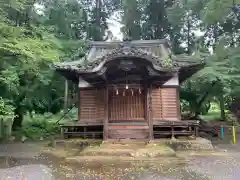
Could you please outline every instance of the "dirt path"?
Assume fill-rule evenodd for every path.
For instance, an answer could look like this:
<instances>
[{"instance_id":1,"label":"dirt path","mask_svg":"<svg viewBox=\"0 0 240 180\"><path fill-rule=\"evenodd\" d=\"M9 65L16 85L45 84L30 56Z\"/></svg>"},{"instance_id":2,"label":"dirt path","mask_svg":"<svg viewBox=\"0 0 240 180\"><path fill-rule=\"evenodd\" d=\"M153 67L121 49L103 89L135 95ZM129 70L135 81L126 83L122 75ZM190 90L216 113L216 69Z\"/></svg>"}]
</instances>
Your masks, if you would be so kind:
<instances>
[{"instance_id":1,"label":"dirt path","mask_svg":"<svg viewBox=\"0 0 240 180\"><path fill-rule=\"evenodd\" d=\"M90 168L89 164L73 165L66 164L63 160L41 155L41 144L25 144L19 143L17 144L4 144L0 145L0 179L8 179L9 176L13 177L12 179L20 178L21 172L29 180L38 180L37 178L41 179L44 177L48 180L53 180L54 178L58 180L77 180L82 179L91 180L109 180L116 179L127 180L131 179L148 180L205 180L222 180L237 180L240 176L240 154L238 153L240 149L240 145L232 146L225 144L221 145L217 145L218 149L228 149L230 155L224 156L201 156L189 158L187 162L175 161L171 163L158 162L154 162L150 164L136 164L130 163L127 165L121 166L121 162L117 162L117 164L104 164L104 162L100 164L95 164L95 168ZM10 156L13 158L6 158Z\"/></svg>"}]
</instances>

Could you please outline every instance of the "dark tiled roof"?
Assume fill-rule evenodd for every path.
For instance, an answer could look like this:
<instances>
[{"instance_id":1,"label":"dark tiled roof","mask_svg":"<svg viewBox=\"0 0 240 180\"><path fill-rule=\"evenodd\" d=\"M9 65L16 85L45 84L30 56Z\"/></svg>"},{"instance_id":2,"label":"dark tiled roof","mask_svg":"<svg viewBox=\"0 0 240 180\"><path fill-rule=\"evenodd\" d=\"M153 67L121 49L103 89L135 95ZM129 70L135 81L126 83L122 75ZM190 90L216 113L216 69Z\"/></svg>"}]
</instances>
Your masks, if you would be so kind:
<instances>
[{"instance_id":1,"label":"dark tiled roof","mask_svg":"<svg viewBox=\"0 0 240 180\"><path fill-rule=\"evenodd\" d=\"M120 58L134 57L148 60L153 64L156 69L170 69L176 67L181 67L194 65L203 63L199 60L193 59L189 56L184 55L176 56L171 56L170 48L169 44L167 40L138 40L140 41L118 42L93 42L90 44L91 48L90 52L86 56L86 57L76 61L59 63L54 65L56 69L74 71L82 71L91 72L98 66L102 63L104 63L113 59Z\"/></svg>"}]
</instances>

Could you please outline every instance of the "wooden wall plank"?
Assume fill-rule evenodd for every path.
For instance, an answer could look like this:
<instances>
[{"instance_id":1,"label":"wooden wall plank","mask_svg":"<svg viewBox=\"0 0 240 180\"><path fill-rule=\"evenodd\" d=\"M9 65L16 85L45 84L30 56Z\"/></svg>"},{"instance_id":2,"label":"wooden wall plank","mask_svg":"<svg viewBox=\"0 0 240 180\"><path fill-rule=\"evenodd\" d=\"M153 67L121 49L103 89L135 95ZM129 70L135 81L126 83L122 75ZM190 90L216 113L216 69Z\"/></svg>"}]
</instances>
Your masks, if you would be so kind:
<instances>
[{"instance_id":1,"label":"wooden wall plank","mask_svg":"<svg viewBox=\"0 0 240 180\"><path fill-rule=\"evenodd\" d=\"M177 89L175 88L163 88L161 89L162 107L162 116L163 120L179 120L177 112L178 112L177 107Z\"/></svg>"},{"instance_id":2,"label":"wooden wall plank","mask_svg":"<svg viewBox=\"0 0 240 180\"><path fill-rule=\"evenodd\" d=\"M153 120L162 120L163 116L162 118L162 104L161 93L161 89L159 88L153 88L152 91L152 116Z\"/></svg>"},{"instance_id":3,"label":"wooden wall plank","mask_svg":"<svg viewBox=\"0 0 240 180\"><path fill-rule=\"evenodd\" d=\"M179 117L178 102L177 104L178 99L177 92L177 88L172 87L170 88L156 88L152 89L152 106L153 110L152 114L153 116L153 120L167 120L171 121L180 120Z\"/></svg>"},{"instance_id":4,"label":"wooden wall plank","mask_svg":"<svg viewBox=\"0 0 240 180\"><path fill-rule=\"evenodd\" d=\"M80 92L80 99L79 120L82 121L90 121L88 122L95 121L103 121L104 117L104 97L105 89L99 89L101 90L93 89L81 89Z\"/></svg>"}]
</instances>

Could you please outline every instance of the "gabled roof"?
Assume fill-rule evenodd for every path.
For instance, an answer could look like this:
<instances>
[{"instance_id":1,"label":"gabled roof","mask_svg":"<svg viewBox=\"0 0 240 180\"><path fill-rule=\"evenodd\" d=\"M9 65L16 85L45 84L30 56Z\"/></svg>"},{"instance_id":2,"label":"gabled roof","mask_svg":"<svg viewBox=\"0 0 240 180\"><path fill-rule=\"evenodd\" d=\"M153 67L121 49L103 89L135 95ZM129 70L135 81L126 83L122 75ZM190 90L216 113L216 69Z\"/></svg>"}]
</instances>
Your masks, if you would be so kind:
<instances>
[{"instance_id":1,"label":"gabled roof","mask_svg":"<svg viewBox=\"0 0 240 180\"><path fill-rule=\"evenodd\" d=\"M101 68L109 62L113 60L122 59L135 59L139 60L143 59L151 63L153 68L158 71L179 71L179 76L184 80L192 75L204 67L205 63L200 59L196 59L196 57L189 56L185 55L178 55L176 56L171 54L170 46L167 40L139 40L135 41L125 41L103 42L99 41L95 42L90 42L90 50L85 57L79 60L70 62L66 62L58 63L54 65L57 71L61 72L64 76L68 76L65 74L69 73L76 78L80 74L90 73L95 72L101 71Z\"/></svg>"}]
</instances>

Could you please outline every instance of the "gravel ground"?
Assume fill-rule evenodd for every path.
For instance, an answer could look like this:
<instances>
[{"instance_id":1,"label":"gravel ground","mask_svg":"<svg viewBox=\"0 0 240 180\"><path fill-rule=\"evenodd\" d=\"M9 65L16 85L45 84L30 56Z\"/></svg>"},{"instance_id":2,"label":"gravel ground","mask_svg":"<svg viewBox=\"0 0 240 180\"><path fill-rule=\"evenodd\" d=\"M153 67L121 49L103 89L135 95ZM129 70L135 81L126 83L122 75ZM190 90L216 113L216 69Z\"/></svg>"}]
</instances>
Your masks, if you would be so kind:
<instances>
[{"instance_id":1,"label":"gravel ground","mask_svg":"<svg viewBox=\"0 0 240 180\"><path fill-rule=\"evenodd\" d=\"M171 163L157 162L148 165L144 164L131 164L124 167L120 166L121 162L117 165L116 164L110 165L99 164L93 168L87 168L89 164L81 165L69 165L64 163L63 160L53 158L40 155L40 147L33 144L2 144L0 147L0 170L0 180L15 179L13 180L19 179L21 174L24 176L24 179L33 180L43 179L44 176L46 180L54 180L54 178L58 180L85 180L99 180L129 180L133 179L144 180L219 180L237 180L240 176L240 153L238 153L240 149L240 145L232 146L228 144L215 144L219 150L227 149L230 155L218 156L203 156L191 157L187 162L175 161Z\"/></svg>"},{"instance_id":2,"label":"gravel ground","mask_svg":"<svg viewBox=\"0 0 240 180\"><path fill-rule=\"evenodd\" d=\"M24 179L33 180L54 180L53 174L51 173L51 169L44 165L40 165L39 164L35 165L25 165L13 167L12 168L0 169L0 180L5 180L9 179L14 180L26 180Z\"/></svg>"}]
</instances>

